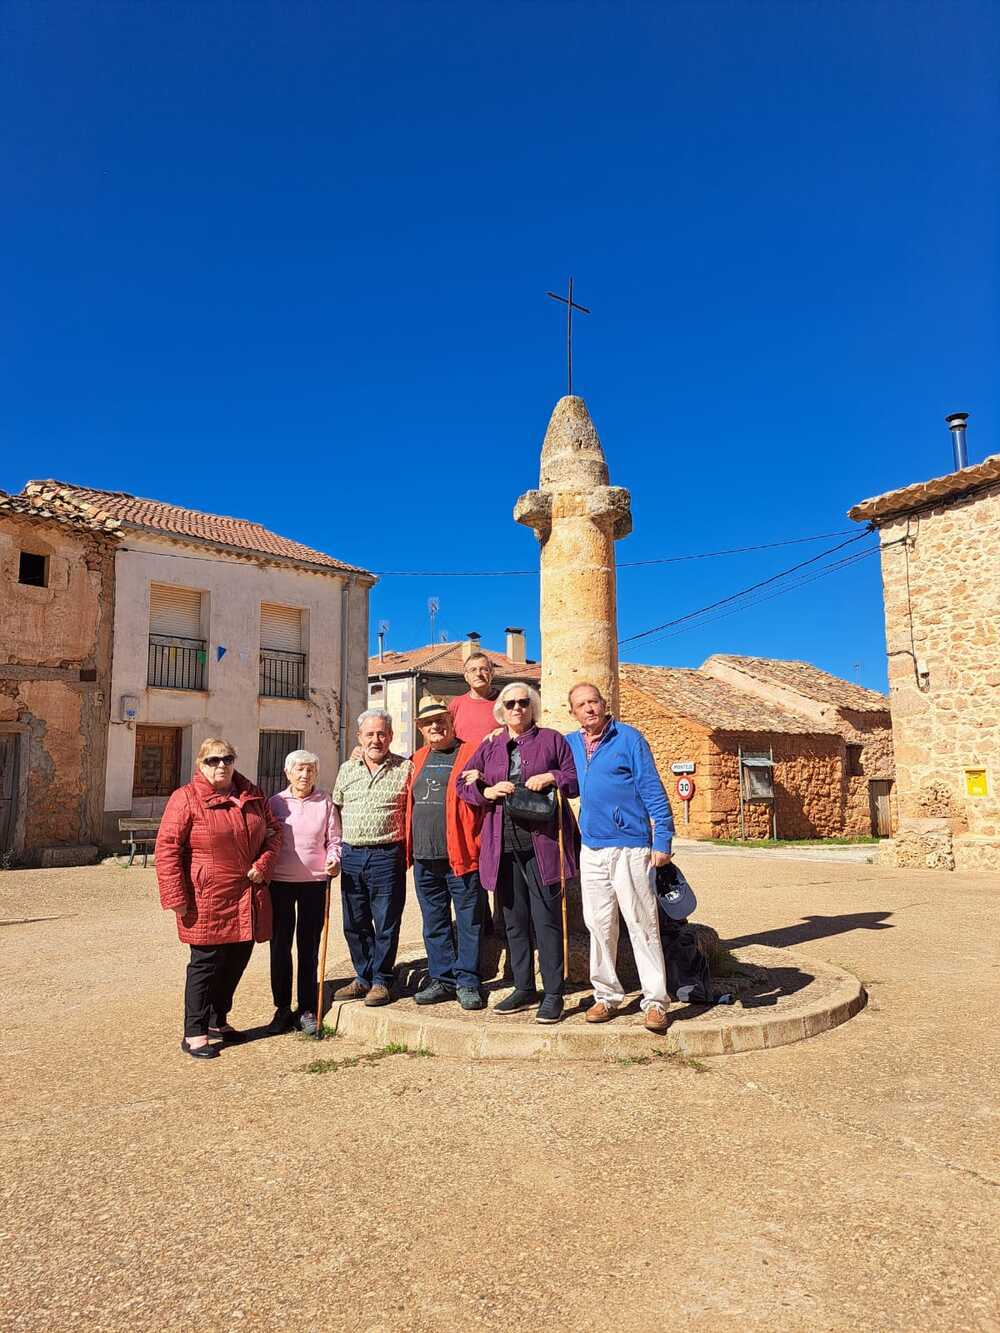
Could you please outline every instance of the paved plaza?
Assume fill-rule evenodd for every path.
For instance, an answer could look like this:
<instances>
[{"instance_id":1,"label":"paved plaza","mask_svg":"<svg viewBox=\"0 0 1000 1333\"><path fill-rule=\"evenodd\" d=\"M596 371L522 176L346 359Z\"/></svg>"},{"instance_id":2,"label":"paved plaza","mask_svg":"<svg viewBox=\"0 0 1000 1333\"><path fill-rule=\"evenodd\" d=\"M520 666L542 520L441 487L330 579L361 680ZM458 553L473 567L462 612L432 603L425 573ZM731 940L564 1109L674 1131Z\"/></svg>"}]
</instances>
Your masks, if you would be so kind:
<instances>
[{"instance_id":1,"label":"paved plaza","mask_svg":"<svg viewBox=\"0 0 1000 1333\"><path fill-rule=\"evenodd\" d=\"M737 948L756 944L825 962L861 978L870 1003L834 1031L775 1049L697 1059L491 1060L385 1052L342 1036L319 1044L294 1035L257 1040L202 1065L179 1053L184 951L156 900L153 870L16 871L0 874L1 979L4 1025L0 1306L8 1330L445 1330L815 1330L1000 1330L997 1280L1000 1227L997 892L995 876L886 870L873 865L681 852L706 920ZM266 946L256 949L232 1019L240 1027L270 1018ZM420 943L412 894L404 929L404 948ZM337 1063L321 1073L304 1072L315 1058ZM334 929L330 959L346 952Z\"/></svg>"}]
</instances>

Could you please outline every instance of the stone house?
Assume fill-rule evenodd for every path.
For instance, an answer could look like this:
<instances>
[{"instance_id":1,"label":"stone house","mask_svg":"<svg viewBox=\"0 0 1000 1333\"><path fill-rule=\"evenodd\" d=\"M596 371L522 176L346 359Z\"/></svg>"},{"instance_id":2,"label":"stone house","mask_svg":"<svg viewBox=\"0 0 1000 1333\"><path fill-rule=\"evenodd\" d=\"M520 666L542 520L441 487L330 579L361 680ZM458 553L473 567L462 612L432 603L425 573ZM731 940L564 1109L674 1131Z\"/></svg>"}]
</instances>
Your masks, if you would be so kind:
<instances>
[{"instance_id":1,"label":"stone house","mask_svg":"<svg viewBox=\"0 0 1000 1333\"><path fill-rule=\"evenodd\" d=\"M23 496L116 524L120 536L115 563L110 715L105 710L107 764L104 786L103 842L119 843L118 819L126 815L159 815L171 791L191 778L195 751L206 736L222 735L234 743L240 771L270 792L284 785L283 758L291 749L306 747L320 756L322 772L330 779L354 739L347 720L364 706L369 594L374 575L272 532L251 521L200 512L164 502L53 481L29 482Z\"/></svg>"},{"instance_id":2,"label":"stone house","mask_svg":"<svg viewBox=\"0 0 1000 1333\"><path fill-rule=\"evenodd\" d=\"M497 686L519 680L538 686L541 668L537 662L526 660L524 630L510 627L506 631L506 653L481 648L480 635L471 631L465 640L430 645L403 652L384 652L368 659L368 706L385 708L393 718L394 732L393 751L408 756L422 743L415 724L416 710L420 698L427 693L446 698L466 693L468 686L463 675L465 660L474 652L485 652L493 665Z\"/></svg>"},{"instance_id":3,"label":"stone house","mask_svg":"<svg viewBox=\"0 0 1000 1333\"><path fill-rule=\"evenodd\" d=\"M885 740L847 741L844 732L865 718L841 713L862 714L857 696L848 693L855 707L829 701L821 709L803 690L837 680L803 663L776 663L766 659L721 658L696 670L621 664L619 716L645 733L669 793L680 835L696 838L803 838L871 834L878 811L865 811L857 784L869 781L863 765L884 772L884 760L875 760ZM695 789L693 799L682 803L675 794L678 773L691 775ZM768 669L787 683L768 685L764 677ZM884 720L887 701L875 694ZM846 692L858 688L840 680Z\"/></svg>"},{"instance_id":4,"label":"stone house","mask_svg":"<svg viewBox=\"0 0 1000 1333\"><path fill-rule=\"evenodd\" d=\"M898 787L899 825L888 859L901 866L1000 870L1000 454L979 463L866 500L849 510L851 519L871 524L880 537L888 665Z\"/></svg>"},{"instance_id":5,"label":"stone house","mask_svg":"<svg viewBox=\"0 0 1000 1333\"><path fill-rule=\"evenodd\" d=\"M850 836L877 834L888 837L894 825L894 760L891 716L887 696L835 676L805 662L715 654L702 664L701 670L740 689L787 708L800 716L833 726L844 740L843 773L843 835Z\"/></svg>"},{"instance_id":6,"label":"stone house","mask_svg":"<svg viewBox=\"0 0 1000 1333\"><path fill-rule=\"evenodd\" d=\"M0 494L0 849L31 865L82 864L94 859L101 839L111 673L115 551L121 539L117 520L82 506L67 504L55 497Z\"/></svg>"}]
</instances>

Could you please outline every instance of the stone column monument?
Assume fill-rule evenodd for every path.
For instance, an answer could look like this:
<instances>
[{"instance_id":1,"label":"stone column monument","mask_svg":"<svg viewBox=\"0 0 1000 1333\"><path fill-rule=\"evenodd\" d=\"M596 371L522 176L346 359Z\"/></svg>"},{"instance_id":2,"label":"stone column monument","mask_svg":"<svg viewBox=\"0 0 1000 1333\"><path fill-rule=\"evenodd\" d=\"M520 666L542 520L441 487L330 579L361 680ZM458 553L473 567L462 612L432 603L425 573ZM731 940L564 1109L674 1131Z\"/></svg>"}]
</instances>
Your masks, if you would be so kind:
<instances>
[{"instance_id":1,"label":"stone column monument","mask_svg":"<svg viewBox=\"0 0 1000 1333\"><path fill-rule=\"evenodd\" d=\"M632 526L629 490L609 485L609 472L602 445L582 397L565 396L555 405L542 446L539 488L522 494L514 508L514 519L534 529L540 544L541 687L544 724L566 732L575 726L566 708L568 691L575 682L588 679L599 687L614 712L618 703L618 674L615 541L628 535Z\"/></svg>"}]
</instances>

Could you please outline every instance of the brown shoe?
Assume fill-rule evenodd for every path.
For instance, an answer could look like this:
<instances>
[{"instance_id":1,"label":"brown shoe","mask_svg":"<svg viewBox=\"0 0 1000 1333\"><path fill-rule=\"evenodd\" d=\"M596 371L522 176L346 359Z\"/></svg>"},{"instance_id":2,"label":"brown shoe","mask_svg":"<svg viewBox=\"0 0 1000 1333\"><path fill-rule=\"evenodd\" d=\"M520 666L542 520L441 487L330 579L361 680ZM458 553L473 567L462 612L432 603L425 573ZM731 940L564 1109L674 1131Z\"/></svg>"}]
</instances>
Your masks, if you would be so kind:
<instances>
[{"instance_id":1,"label":"brown shoe","mask_svg":"<svg viewBox=\"0 0 1000 1333\"><path fill-rule=\"evenodd\" d=\"M368 989L356 978L349 983L338 988L333 994L333 1000L350 1000L362 998L368 994Z\"/></svg>"},{"instance_id":2,"label":"brown shoe","mask_svg":"<svg viewBox=\"0 0 1000 1333\"><path fill-rule=\"evenodd\" d=\"M645 1013L645 1028L653 1033L662 1034L667 1032L669 1025L669 1018L666 1011L658 1004L650 1004Z\"/></svg>"},{"instance_id":3,"label":"brown shoe","mask_svg":"<svg viewBox=\"0 0 1000 1333\"><path fill-rule=\"evenodd\" d=\"M585 1012L585 1021L589 1023L600 1023L609 1021L614 1015L615 1011L614 1007L602 1001L597 1001Z\"/></svg>"},{"instance_id":4,"label":"brown shoe","mask_svg":"<svg viewBox=\"0 0 1000 1333\"><path fill-rule=\"evenodd\" d=\"M364 1004L369 1007L376 1007L386 1005L391 1003L392 997L388 988L379 984L374 984L364 997Z\"/></svg>"}]
</instances>

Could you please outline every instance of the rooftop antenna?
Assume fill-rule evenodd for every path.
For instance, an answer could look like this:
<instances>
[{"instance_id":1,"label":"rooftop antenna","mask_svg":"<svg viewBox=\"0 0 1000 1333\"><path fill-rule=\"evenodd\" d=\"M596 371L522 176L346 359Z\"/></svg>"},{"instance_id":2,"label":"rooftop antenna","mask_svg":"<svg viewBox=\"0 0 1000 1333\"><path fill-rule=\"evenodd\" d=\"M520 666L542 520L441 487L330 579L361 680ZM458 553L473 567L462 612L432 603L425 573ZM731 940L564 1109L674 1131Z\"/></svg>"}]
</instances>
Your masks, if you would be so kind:
<instances>
[{"instance_id":1,"label":"rooftop antenna","mask_svg":"<svg viewBox=\"0 0 1000 1333\"><path fill-rule=\"evenodd\" d=\"M436 621L439 610L439 599L436 597L430 597L427 603L427 607L430 623L430 638L429 642L432 644L436 642Z\"/></svg>"},{"instance_id":2,"label":"rooftop antenna","mask_svg":"<svg viewBox=\"0 0 1000 1333\"><path fill-rule=\"evenodd\" d=\"M379 620L377 630L379 648L378 653L380 663L384 660L384 645L386 636L390 626L390 622L386 620Z\"/></svg>"}]
</instances>

